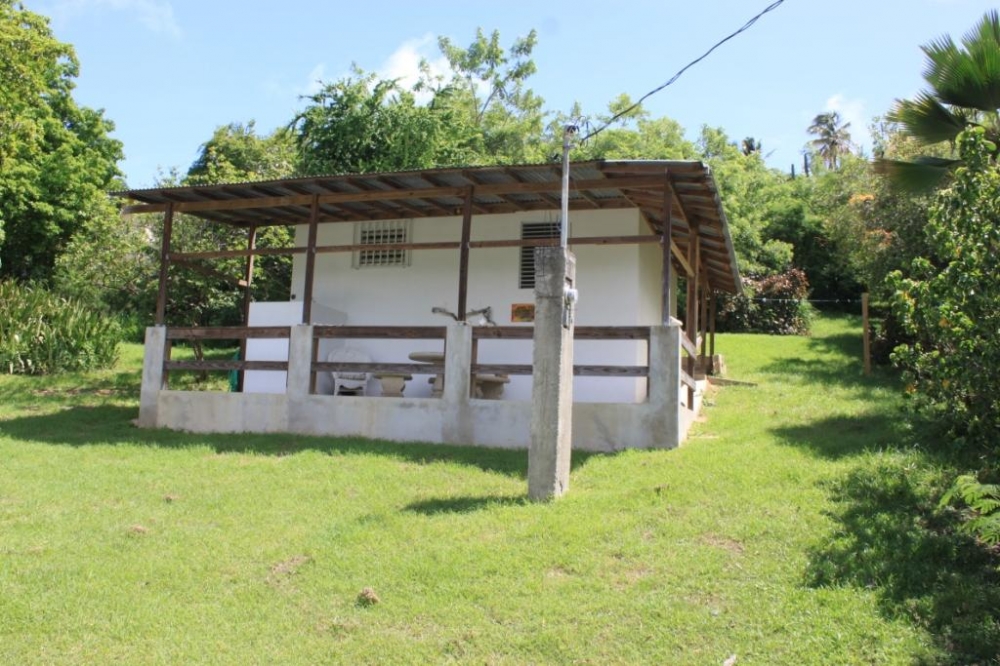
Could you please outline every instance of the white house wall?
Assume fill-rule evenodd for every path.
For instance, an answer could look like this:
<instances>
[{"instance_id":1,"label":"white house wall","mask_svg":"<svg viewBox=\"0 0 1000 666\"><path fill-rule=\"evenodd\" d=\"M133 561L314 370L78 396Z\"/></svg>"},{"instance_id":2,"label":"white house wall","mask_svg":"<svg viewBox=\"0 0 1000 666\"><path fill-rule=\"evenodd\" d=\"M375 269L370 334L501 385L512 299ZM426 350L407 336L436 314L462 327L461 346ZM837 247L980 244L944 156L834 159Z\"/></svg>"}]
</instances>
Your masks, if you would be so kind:
<instances>
[{"instance_id":1,"label":"white house wall","mask_svg":"<svg viewBox=\"0 0 1000 666\"><path fill-rule=\"evenodd\" d=\"M314 303L346 313L348 325L390 325L431 326L447 324L447 319L430 311L434 307L456 311L459 283L459 251L453 250L412 250L410 266L353 268L351 253L322 253L315 256ZM658 244L632 245L574 246L577 259L577 285L580 295L576 325L650 325L659 321L660 283L660 252ZM491 306L496 324L511 325L511 304L534 302L533 290L518 288L519 248L471 249L468 284L468 309ZM571 236L611 236L644 235L650 232L635 209L571 213ZM574 384L575 402L642 402L646 395L646 379L577 377ZM645 342L617 341L580 341L575 348L575 363L591 365L645 365L647 352ZM558 211L475 216L472 225L472 241L520 238L521 223L558 220ZM354 340L347 343L362 350L379 362L409 362L408 353L415 351L443 351L443 341L400 340L396 341ZM531 363L531 341L481 340L478 355L479 363ZM461 217L413 219L411 241L418 243L460 240ZM354 223L326 223L318 226L318 246L354 244ZM512 377L505 391L505 399L531 400L531 377ZM305 259L298 254L293 263L292 299L300 299L304 289ZM429 376L416 376L406 387L406 396L416 398L430 396ZM296 245L306 246L307 227L297 228ZM326 340L319 353L325 357L335 343Z\"/></svg>"}]
</instances>

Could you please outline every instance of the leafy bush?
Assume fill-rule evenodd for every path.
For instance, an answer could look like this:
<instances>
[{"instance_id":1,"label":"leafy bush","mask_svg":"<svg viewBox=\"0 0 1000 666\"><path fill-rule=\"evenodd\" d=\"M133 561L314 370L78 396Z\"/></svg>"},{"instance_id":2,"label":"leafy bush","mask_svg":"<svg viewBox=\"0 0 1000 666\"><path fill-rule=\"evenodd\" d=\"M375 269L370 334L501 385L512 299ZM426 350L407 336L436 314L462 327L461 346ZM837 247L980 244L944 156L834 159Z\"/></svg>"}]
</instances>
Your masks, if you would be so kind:
<instances>
[{"instance_id":1,"label":"leafy bush","mask_svg":"<svg viewBox=\"0 0 1000 666\"><path fill-rule=\"evenodd\" d=\"M803 335L808 334L814 310L808 302L809 286L805 273L801 269L793 268L784 273L760 277L743 277L744 295L734 297L726 296L719 300L716 324L719 331L761 333L785 335Z\"/></svg>"},{"instance_id":2,"label":"leafy bush","mask_svg":"<svg viewBox=\"0 0 1000 666\"><path fill-rule=\"evenodd\" d=\"M949 430L953 443L997 454L1000 450L1000 341L1000 215L1000 171L989 156L995 147L986 141L980 129L960 134L959 145L965 165L957 170L953 185L940 193L932 207L927 228L931 256L915 259L907 278L897 271L889 277L895 293L893 304L895 314L913 341L897 348L892 357L904 370L907 392L915 408Z\"/></svg>"},{"instance_id":3,"label":"leafy bush","mask_svg":"<svg viewBox=\"0 0 1000 666\"><path fill-rule=\"evenodd\" d=\"M117 322L78 302L59 297L43 289L9 282L0 282L0 372L11 374L48 374L63 371L84 370L111 366L117 360L121 331Z\"/></svg>"},{"instance_id":4,"label":"leafy bush","mask_svg":"<svg viewBox=\"0 0 1000 666\"><path fill-rule=\"evenodd\" d=\"M1000 543L1000 485L983 483L971 475L963 475L957 478L953 486L943 497L941 501L942 506L960 501L968 507L968 513L963 528L965 532L977 536L985 542L994 546Z\"/></svg>"}]
</instances>

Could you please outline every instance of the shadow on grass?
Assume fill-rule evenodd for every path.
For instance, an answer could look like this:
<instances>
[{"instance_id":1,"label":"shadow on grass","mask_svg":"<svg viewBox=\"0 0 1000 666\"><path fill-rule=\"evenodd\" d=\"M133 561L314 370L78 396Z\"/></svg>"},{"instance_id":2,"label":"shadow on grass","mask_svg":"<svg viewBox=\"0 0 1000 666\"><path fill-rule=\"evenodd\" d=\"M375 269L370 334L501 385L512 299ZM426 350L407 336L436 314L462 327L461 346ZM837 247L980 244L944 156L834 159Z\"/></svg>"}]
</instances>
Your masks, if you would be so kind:
<instances>
[{"instance_id":1,"label":"shadow on grass","mask_svg":"<svg viewBox=\"0 0 1000 666\"><path fill-rule=\"evenodd\" d=\"M406 511L430 516L442 514L459 514L468 513L499 506L525 506L528 502L527 498L522 496L467 496L463 497L445 498L425 500L412 503L403 508Z\"/></svg>"},{"instance_id":2,"label":"shadow on grass","mask_svg":"<svg viewBox=\"0 0 1000 666\"><path fill-rule=\"evenodd\" d=\"M114 396L137 399L140 392L139 383L140 373L135 371L120 371L99 376L82 373L73 373L43 377L4 377L0 385L0 402L10 406L36 405L46 400L51 400L63 403L77 399L84 400L89 398Z\"/></svg>"},{"instance_id":3,"label":"shadow on grass","mask_svg":"<svg viewBox=\"0 0 1000 666\"><path fill-rule=\"evenodd\" d=\"M838 506L832 516L838 525L830 541L811 553L806 582L812 586L854 586L874 591L885 616L906 619L927 630L943 653L927 663L963 664L994 663L1000 653L1000 580L997 553L956 531L958 519L955 511L938 507L937 500L949 479L940 466L929 464L922 454L914 452L865 457L851 473L832 484L832 496Z\"/></svg>"},{"instance_id":4,"label":"shadow on grass","mask_svg":"<svg viewBox=\"0 0 1000 666\"><path fill-rule=\"evenodd\" d=\"M796 379L805 384L824 385L835 385L866 390L896 385L897 380L891 371L875 366L873 376L867 377L863 374L863 364L862 343L860 335L847 333L811 337L808 342L809 358L791 356L774 360L761 368L762 372Z\"/></svg>"},{"instance_id":5,"label":"shadow on grass","mask_svg":"<svg viewBox=\"0 0 1000 666\"><path fill-rule=\"evenodd\" d=\"M872 591L877 596L882 613L889 618L903 618L930 632L943 654L926 663L964 664L993 662L1000 653L1000 559L997 554L958 531L958 512L937 506L939 499L952 480L952 470L968 468L969 461L957 460L957 453L916 448L914 439L926 436L932 427L908 429L901 413L888 411L848 417L834 417L805 425L772 429L785 444L807 450L818 456L831 459L856 458L856 465L844 476L830 483L830 495L836 506L830 517L837 523L832 538L811 552L805 579L810 586L854 586Z\"/></svg>"},{"instance_id":6,"label":"shadow on grass","mask_svg":"<svg viewBox=\"0 0 1000 666\"><path fill-rule=\"evenodd\" d=\"M872 413L848 416L837 416L801 425L774 428L770 430L784 444L809 451L817 456L833 459L859 455L867 451L912 448L911 437L904 422L897 413Z\"/></svg>"},{"instance_id":7,"label":"shadow on grass","mask_svg":"<svg viewBox=\"0 0 1000 666\"><path fill-rule=\"evenodd\" d=\"M54 413L25 416L0 421L0 433L15 439L55 445L79 447L98 444L149 446L170 449L207 446L218 453L239 453L260 455L285 456L307 451L330 454L377 455L415 463L453 463L518 477L527 476L527 451L455 445L420 443L400 443L344 437L319 437L280 433L201 434L180 432L163 429L139 429L132 424L138 412L134 406L100 405L96 406L73 406ZM571 465L575 469L585 464L590 457L603 454L574 451Z\"/></svg>"}]
</instances>

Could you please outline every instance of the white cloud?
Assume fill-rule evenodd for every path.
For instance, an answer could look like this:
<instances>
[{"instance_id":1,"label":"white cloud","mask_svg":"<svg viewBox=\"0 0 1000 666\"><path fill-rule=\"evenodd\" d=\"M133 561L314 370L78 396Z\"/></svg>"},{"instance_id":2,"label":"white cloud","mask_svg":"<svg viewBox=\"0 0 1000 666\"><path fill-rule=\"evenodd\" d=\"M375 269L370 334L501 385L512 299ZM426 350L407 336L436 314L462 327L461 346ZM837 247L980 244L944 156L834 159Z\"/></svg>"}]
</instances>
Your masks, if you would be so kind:
<instances>
[{"instance_id":1,"label":"white cloud","mask_svg":"<svg viewBox=\"0 0 1000 666\"><path fill-rule=\"evenodd\" d=\"M304 96L309 96L314 95L320 91L326 81L325 63L319 63L308 73L305 84L298 89L297 94Z\"/></svg>"},{"instance_id":2,"label":"white cloud","mask_svg":"<svg viewBox=\"0 0 1000 666\"><path fill-rule=\"evenodd\" d=\"M291 82L287 80L280 80L274 77L268 79L262 82L262 89L270 98L285 100L291 99L298 103L301 97L309 97L318 93L322 88L323 84L330 80L326 73L326 63L318 63L311 69L309 73L297 82Z\"/></svg>"},{"instance_id":3,"label":"white cloud","mask_svg":"<svg viewBox=\"0 0 1000 666\"><path fill-rule=\"evenodd\" d=\"M421 37L405 41L388 57L376 71L379 78L386 79L396 79L402 88L410 88L417 83L421 76L420 65L422 61L426 63L432 77L442 76L447 78L450 73L450 67L447 61L437 48L437 39L433 34L428 33ZM424 100L423 95L416 96L419 102L427 101L429 97L429 92Z\"/></svg>"},{"instance_id":4,"label":"white cloud","mask_svg":"<svg viewBox=\"0 0 1000 666\"><path fill-rule=\"evenodd\" d=\"M863 99L851 99L839 93L832 96L826 101L825 110L839 113L843 123L850 123L849 131L853 142L864 150L868 150L870 142L868 138L869 133L868 126L871 119L866 110L866 105Z\"/></svg>"},{"instance_id":5,"label":"white cloud","mask_svg":"<svg viewBox=\"0 0 1000 666\"><path fill-rule=\"evenodd\" d=\"M407 40L388 56L374 72L379 79L388 80L396 80L403 89L411 89L421 78L421 63L425 61L431 77L443 77L447 80L452 73L447 60L440 53L437 47L437 37L428 33L421 37ZM300 83L291 85L287 82L268 81L263 84L266 91L274 97L301 97L314 95L320 91L323 83L327 83L345 78L356 78L355 72L345 71L333 77L328 74L325 63L317 63ZM425 91L416 94L417 103L424 103L430 100L430 92Z\"/></svg>"},{"instance_id":6,"label":"white cloud","mask_svg":"<svg viewBox=\"0 0 1000 666\"><path fill-rule=\"evenodd\" d=\"M126 12L133 15L140 23L153 32L162 33L178 39L181 35L181 29L175 19L172 4L167 0L60 0L47 12L56 20L65 21L86 13L106 10Z\"/></svg>"},{"instance_id":7,"label":"white cloud","mask_svg":"<svg viewBox=\"0 0 1000 666\"><path fill-rule=\"evenodd\" d=\"M838 93L829 98L826 102L825 110L839 113L842 121L851 123L851 130L856 133L865 131L869 120L865 110L866 106L864 100L858 99L850 99L842 94Z\"/></svg>"}]
</instances>

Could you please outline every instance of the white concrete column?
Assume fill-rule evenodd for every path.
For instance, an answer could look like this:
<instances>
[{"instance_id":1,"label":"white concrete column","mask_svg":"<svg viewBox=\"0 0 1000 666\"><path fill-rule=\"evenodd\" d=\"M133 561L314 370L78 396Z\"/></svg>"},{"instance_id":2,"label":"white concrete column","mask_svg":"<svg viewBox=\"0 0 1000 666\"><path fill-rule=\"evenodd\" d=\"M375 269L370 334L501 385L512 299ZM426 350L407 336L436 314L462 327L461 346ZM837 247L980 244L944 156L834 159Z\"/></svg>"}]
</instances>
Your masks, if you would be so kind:
<instances>
[{"instance_id":1,"label":"white concrete column","mask_svg":"<svg viewBox=\"0 0 1000 666\"><path fill-rule=\"evenodd\" d=\"M291 327L288 356L288 365L286 395L290 399L307 397L310 393L311 385L311 369L313 345L313 326L303 324Z\"/></svg>"},{"instance_id":2,"label":"white concrete column","mask_svg":"<svg viewBox=\"0 0 1000 666\"><path fill-rule=\"evenodd\" d=\"M149 428L154 428L158 426L158 402L159 394L163 387L163 366L165 354L166 334L166 326L159 326L147 327L145 336L144 355L140 399L139 419L138 423L140 427Z\"/></svg>"},{"instance_id":3,"label":"white concrete column","mask_svg":"<svg viewBox=\"0 0 1000 666\"><path fill-rule=\"evenodd\" d=\"M558 497L568 491L572 444L573 326L572 317L568 315L567 290L575 287L575 256L566 249L558 247L543 247L535 249L535 285L536 302L534 330L533 374L531 436L528 461L528 494L532 500L546 500Z\"/></svg>"},{"instance_id":4,"label":"white concrete column","mask_svg":"<svg viewBox=\"0 0 1000 666\"><path fill-rule=\"evenodd\" d=\"M442 441L459 444L472 444L474 435L474 430L470 404L472 345L472 327L462 321L449 324L446 332L444 386L441 400L444 408L442 424Z\"/></svg>"},{"instance_id":5,"label":"white concrete column","mask_svg":"<svg viewBox=\"0 0 1000 666\"><path fill-rule=\"evenodd\" d=\"M669 326L652 326L650 335L649 386L648 414L643 425L649 438L648 445L653 448L677 448L681 442L681 337L683 333L681 322L672 318Z\"/></svg>"}]
</instances>

